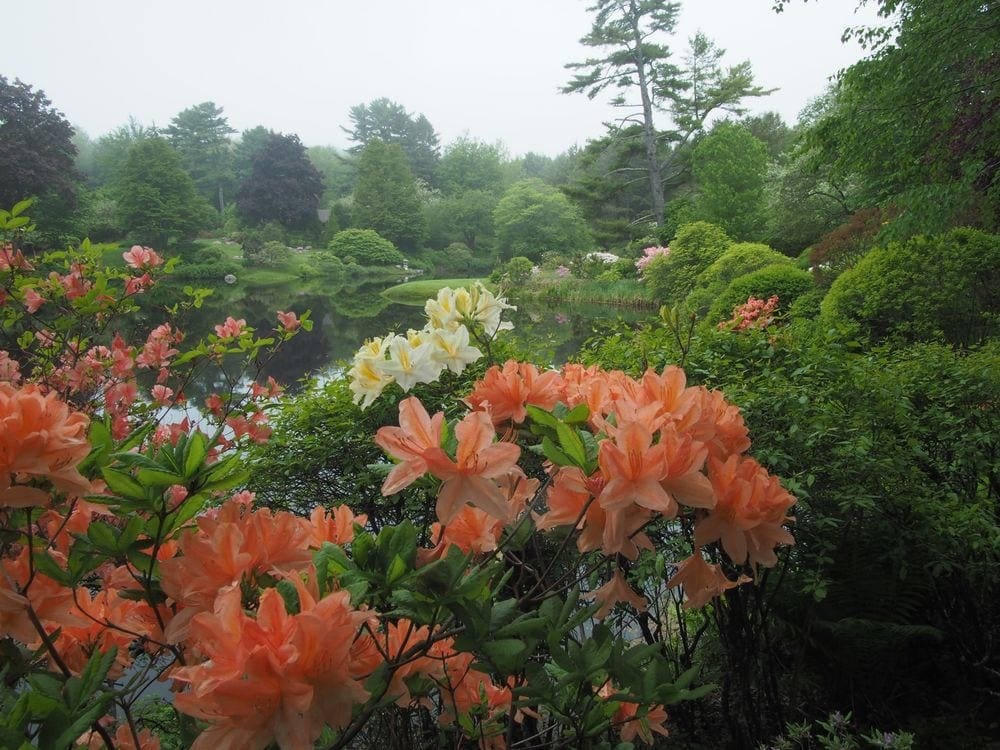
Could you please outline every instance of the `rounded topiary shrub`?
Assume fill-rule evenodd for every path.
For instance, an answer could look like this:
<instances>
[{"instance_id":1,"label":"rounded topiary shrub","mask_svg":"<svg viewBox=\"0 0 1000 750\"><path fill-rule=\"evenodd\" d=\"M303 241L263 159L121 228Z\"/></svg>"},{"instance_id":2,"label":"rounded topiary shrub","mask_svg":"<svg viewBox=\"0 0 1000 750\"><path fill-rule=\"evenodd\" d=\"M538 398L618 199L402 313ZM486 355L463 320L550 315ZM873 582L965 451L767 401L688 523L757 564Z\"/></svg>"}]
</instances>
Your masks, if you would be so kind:
<instances>
[{"instance_id":1,"label":"rounded topiary shrub","mask_svg":"<svg viewBox=\"0 0 1000 750\"><path fill-rule=\"evenodd\" d=\"M745 303L750 296L762 299L767 299L776 294L779 299L779 312L786 312L797 298L815 288L812 277L808 272L795 267L794 264L774 264L737 278L731 282L713 304L707 318L714 323L727 319L731 316L734 307Z\"/></svg>"},{"instance_id":2,"label":"rounded topiary shrub","mask_svg":"<svg viewBox=\"0 0 1000 750\"><path fill-rule=\"evenodd\" d=\"M394 246L392 242L370 229L348 229L336 233L328 244L328 249L338 257L347 262L353 262L363 266L386 266L402 264L405 260L403 254Z\"/></svg>"},{"instance_id":3,"label":"rounded topiary shrub","mask_svg":"<svg viewBox=\"0 0 1000 750\"><path fill-rule=\"evenodd\" d=\"M771 265L779 265L794 266L794 260L762 243L735 243L697 277L695 287L685 300L686 309L701 316L706 314L711 308L716 299L721 296L732 281L739 277Z\"/></svg>"},{"instance_id":4,"label":"rounded topiary shrub","mask_svg":"<svg viewBox=\"0 0 1000 750\"><path fill-rule=\"evenodd\" d=\"M733 242L720 227L706 222L695 222L681 226L670 245L670 252L667 256L654 258L645 269L644 277L652 299L658 303L672 305L683 301L695 287L698 276L724 253Z\"/></svg>"},{"instance_id":5,"label":"rounded topiary shrub","mask_svg":"<svg viewBox=\"0 0 1000 750\"><path fill-rule=\"evenodd\" d=\"M943 340L955 345L972 345L1000 334L1000 236L965 228L930 237L917 237L875 248L835 280L821 306L821 321L828 326L847 323L873 343L896 337L908 341Z\"/></svg>"}]
</instances>

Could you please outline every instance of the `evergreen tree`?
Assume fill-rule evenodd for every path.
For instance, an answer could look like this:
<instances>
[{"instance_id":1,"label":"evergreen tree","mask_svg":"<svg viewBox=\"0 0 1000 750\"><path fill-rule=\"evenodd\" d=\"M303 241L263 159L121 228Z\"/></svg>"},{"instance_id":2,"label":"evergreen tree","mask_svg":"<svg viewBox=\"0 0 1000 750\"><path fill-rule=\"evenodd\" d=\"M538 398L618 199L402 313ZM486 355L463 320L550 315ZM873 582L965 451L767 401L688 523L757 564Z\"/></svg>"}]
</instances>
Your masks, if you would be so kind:
<instances>
[{"instance_id":1,"label":"evergreen tree","mask_svg":"<svg viewBox=\"0 0 1000 750\"><path fill-rule=\"evenodd\" d=\"M402 147L398 144L373 140L362 151L358 161L358 170L353 202L354 222L358 227L373 229L405 252L411 252L420 248L425 238L425 223L414 178Z\"/></svg>"},{"instance_id":2,"label":"evergreen tree","mask_svg":"<svg viewBox=\"0 0 1000 750\"><path fill-rule=\"evenodd\" d=\"M619 125L638 122L650 194L650 209L646 217L661 225L664 221L665 202L664 183L672 179L678 150L663 145L684 145L702 129L709 115L720 109L740 113L739 104L743 98L770 93L754 85L749 63L745 62L724 70L719 66L723 52L699 32L692 40L682 68L670 62L671 51L664 39L674 34L681 3L658 0L599 0L589 9L594 15L591 31L580 43L601 50L601 55L566 67L582 70L561 90L565 93L582 92L593 98L608 87L621 91L612 100L613 104L626 110ZM671 128L659 131L653 118L657 111L666 111L671 117ZM619 127L611 130L613 135L627 132Z\"/></svg>"},{"instance_id":3,"label":"evergreen tree","mask_svg":"<svg viewBox=\"0 0 1000 750\"><path fill-rule=\"evenodd\" d=\"M351 141L358 144L351 149L353 153L361 153L367 145L376 140L398 144L403 150L414 175L429 184L433 183L440 153L438 136L431 124L423 114L412 116L400 105L386 98L379 98L368 104L360 104L351 108L349 115L352 122L352 128L343 128Z\"/></svg>"},{"instance_id":4,"label":"evergreen tree","mask_svg":"<svg viewBox=\"0 0 1000 750\"><path fill-rule=\"evenodd\" d=\"M212 211L210 206L198 193L194 182L183 168L180 157L167 141L158 136L139 141L132 146L120 171L114 187L117 198L119 221L123 230L138 243L160 248L165 247L172 241L188 239L210 224Z\"/></svg>"},{"instance_id":5,"label":"evergreen tree","mask_svg":"<svg viewBox=\"0 0 1000 750\"><path fill-rule=\"evenodd\" d=\"M194 180L200 193L222 211L224 207L225 196L233 190L232 156L232 145L228 136L236 132L228 123L222 108L209 101L185 109L174 117L164 133L181 156L185 167Z\"/></svg>"}]
</instances>

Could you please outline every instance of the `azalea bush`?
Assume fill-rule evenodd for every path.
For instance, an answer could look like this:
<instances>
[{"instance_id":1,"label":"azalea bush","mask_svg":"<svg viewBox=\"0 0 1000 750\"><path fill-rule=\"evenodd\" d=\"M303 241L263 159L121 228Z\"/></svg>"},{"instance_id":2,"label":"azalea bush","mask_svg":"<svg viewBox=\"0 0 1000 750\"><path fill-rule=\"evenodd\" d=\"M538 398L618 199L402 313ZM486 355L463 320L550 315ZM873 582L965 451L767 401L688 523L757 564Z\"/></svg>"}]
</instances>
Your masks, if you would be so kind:
<instances>
[{"instance_id":1,"label":"azalea bush","mask_svg":"<svg viewBox=\"0 0 1000 750\"><path fill-rule=\"evenodd\" d=\"M0 646L5 656L0 694L0 744L18 747L158 748L160 741L137 709L138 697L156 680L170 682L183 744L196 748L341 747L377 734L380 718L397 713L425 717L415 725L485 746L606 746L611 737L646 742L667 733L668 708L713 690L711 684L694 688L699 666L670 659L666 634L686 631L684 613L740 590L777 562L777 548L794 542L787 528L793 497L747 452L750 442L741 415L719 392L690 386L678 367L633 376L578 365L547 371L517 360L491 366L467 393L453 393L448 411L429 412L415 395L398 400L398 424L379 428L374 440L386 452L382 495L410 494L429 505L424 522L373 523L344 504L292 513L255 505L242 457L248 444L268 440L267 405L281 390L254 377L282 343L310 324L307 314L279 311L267 337L230 316L202 341L188 342L169 318L132 344L120 321L167 268L153 249L136 246L123 254L123 267L102 267L95 246L27 258L17 245L24 205L0 217L9 241L0 252L3 347L0 358ZM462 369L491 351L507 302L479 288L444 291L427 305L427 329L363 345L351 371L351 389L362 406ZM236 355L245 361L242 375L223 370L226 390L211 394L196 415L177 416L195 368L226 365ZM190 289L190 305L205 295Z\"/></svg>"}]
</instances>

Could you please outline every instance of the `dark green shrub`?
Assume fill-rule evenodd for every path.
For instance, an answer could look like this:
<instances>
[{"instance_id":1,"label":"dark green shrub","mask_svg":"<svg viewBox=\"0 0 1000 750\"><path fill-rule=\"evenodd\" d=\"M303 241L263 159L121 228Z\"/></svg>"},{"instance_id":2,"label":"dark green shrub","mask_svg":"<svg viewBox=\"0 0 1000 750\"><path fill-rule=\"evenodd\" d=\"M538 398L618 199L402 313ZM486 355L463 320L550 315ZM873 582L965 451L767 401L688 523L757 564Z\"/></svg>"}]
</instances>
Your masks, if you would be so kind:
<instances>
[{"instance_id":1,"label":"dark green shrub","mask_svg":"<svg viewBox=\"0 0 1000 750\"><path fill-rule=\"evenodd\" d=\"M707 222L695 222L681 227L670 245L670 255L654 259L646 268L644 277L653 299L660 303L670 305L681 303L695 287L698 275L719 258L733 242L721 228Z\"/></svg>"},{"instance_id":2,"label":"dark green shrub","mask_svg":"<svg viewBox=\"0 0 1000 750\"><path fill-rule=\"evenodd\" d=\"M737 243L732 245L715 261L697 277L695 289L689 294L685 301L687 311L702 315L706 314L717 298L723 294L731 282L741 276L771 265L795 265L793 260L766 245L759 243Z\"/></svg>"},{"instance_id":3,"label":"dark green shrub","mask_svg":"<svg viewBox=\"0 0 1000 750\"><path fill-rule=\"evenodd\" d=\"M821 320L826 325L847 324L873 342L896 338L908 341L943 340L955 345L968 345L984 341L1000 333L1000 236L969 229L956 229L945 234L931 237L918 237L874 249L834 282L821 307Z\"/></svg>"},{"instance_id":4,"label":"dark green shrub","mask_svg":"<svg viewBox=\"0 0 1000 750\"><path fill-rule=\"evenodd\" d=\"M385 266L402 264L405 260L403 254L389 241L370 229L347 229L335 234L327 248L343 260L365 266Z\"/></svg>"},{"instance_id":5,"label":"dark green shrub","mask_svg":"<svg viewBox=\"0 0 1000 750\"><path fill-rule=\"evenodd\" d=\"M786 312L799 296L815 288L811 275L807 272L797 268L792 263L769 266L736 278L716 300L713 304L708 315L708 320L714 323L729 318L735 306L745 303L750 296L765 299L777 294L780 303L779 312Z\"/></svg>"},{"instance_id":6,"label":"dark green shrub","mask_svg":"<svg viewBox=\"0 0 1000 750\"><path fill-rule=\"evenodd\" d=\"M340 277L346 273L347 265L339 257L329 250L322 250L311 253L308 257L308 266L319 275Z\"/></svg>"},{"instance_id":7,"label":"dark green shrub","mask_svg":"<svg viewBox=\"0 0 1000 750\"><path fill-rule=\"evenodd\" d=\"M454 242L441 250L434 252L429 252L425 254L432 264L433 274L440 277L453 277L464 276L471 272L475 261L472 251L464 243Z\"/></svg>"}]
</instances>

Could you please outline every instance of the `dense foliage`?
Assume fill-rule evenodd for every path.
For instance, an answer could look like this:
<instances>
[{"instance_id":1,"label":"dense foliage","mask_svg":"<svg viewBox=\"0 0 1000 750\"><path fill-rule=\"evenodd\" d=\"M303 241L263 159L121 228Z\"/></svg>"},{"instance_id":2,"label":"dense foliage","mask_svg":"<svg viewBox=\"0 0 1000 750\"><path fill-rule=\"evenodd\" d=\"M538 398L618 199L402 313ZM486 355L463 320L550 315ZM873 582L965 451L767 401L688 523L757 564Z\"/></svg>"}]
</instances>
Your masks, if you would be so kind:
<instances>
[{"instance_id":1,"label":"dense foliage","mask_svg":"<svg viewBox=\"0 0 1000 750\"><path fill-rule=\"evenodd\" d=\"M395 265L403 263L405 259L402 253L388 240L382 237L375 231L368 229L348 229L335 234L328 245L328 250L344 261L369 266Z\"/></svg>"},{"instance_id":2,"label":"dense foliage","mask_svg":"<svg viewBox=\"0 0 1000 750\"><path fill-rule=\"evenodd\" d=\"M698 282L699 275L720 258L733 242L721 227L702 221L683 225L670 244L670 253L653 259L646 268L644 273L651 295L656 302L673 305L683 301L694 289Z\"/></svg>"},{"instance_id":3,"label":"dense foliage","mask_svg":"<svg viewBox=\"0 0 1000 750\"><path fill-rule=\"evenodd\" d=\"M251 224L276 221L290 228L302 228L317 222L316 210L323 186L321 177L306 155L305 149L297 135L269 133L265 135L250 159L250 172L240 185L236 197L238 212Z\"/></svg>"},{"instance_id":4,"label":"dense foliage","mask_svg":"<svg viewBox=\"0 0 1000 750\"><path fill-rule=\"evenodd\" d=\"M942 340L964 346L981 343L997 336L1000 329L1000 237L969 229L958 229L935 237L916 237L904 242L893 242L872 250L834 282L822 305L823 318L826 322L854 324L862 336L875 342L897 337L906 341Z\"/></svg>"}]
</instances>

